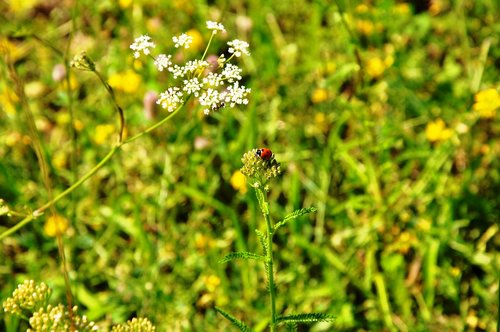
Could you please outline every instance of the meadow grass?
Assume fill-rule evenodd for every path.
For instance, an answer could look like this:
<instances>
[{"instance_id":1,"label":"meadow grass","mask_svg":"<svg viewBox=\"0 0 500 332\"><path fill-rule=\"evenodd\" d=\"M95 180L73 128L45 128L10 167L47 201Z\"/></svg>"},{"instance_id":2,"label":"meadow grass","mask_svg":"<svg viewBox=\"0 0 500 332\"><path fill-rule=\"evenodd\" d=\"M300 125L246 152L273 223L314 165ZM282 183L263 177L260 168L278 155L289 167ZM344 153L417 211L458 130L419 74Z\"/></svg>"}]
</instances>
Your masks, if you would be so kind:
<instances>
[{"instance_id":1,"label":"meadow grass","mask_svg":"<svg viewBox=\"0 0 500 332\"><path fill-rule=\"evenodd\" d=\"M268 195L270 221L305 207L316 207L316 212L298 217L273 235L277 293L273 317L315 312L335 315L335 321L300 325L301 330L496 331L499 318L500 225L499 214L499 91L498 5L495 0L431 1L426 5L390 0L373 1L216 1L212 2L88 1L49 3L34 1L0 3L0 299L3 303L25 279L45 283L52 289L51 304L73 305L104 330L137 317L146 317L161 331L211 331L231 329L231 323L216 312L219 308L257 331L266 330L272 320L265 265L250 260L219 264L221 258L233 252L262 252L257 229L264 233L261 204L239 172L242 154L255 148L270 147L281 164L282 174L274 181ZM191 47L171 60L177 63L201 57L211 36L206 20L222 22L227 30L212 40L206 59L227 51L227 42L235 38L249 42L251 55L238 58L244 86L252 89L248 105L213 110L207 117L194 97L159 127L155 125L171 114L154 103L154 99L172 83L168 72L159 72L147 55L137 60L129 47L139 35L147 34L156 42L155 55L173 50L172 37L186 32L194 38ZM94 62L98 75L77 70L69 65L83 50ZM25 330L28 324L0 311L0 322L8 331Z\"/></svg>"}]
</instances>

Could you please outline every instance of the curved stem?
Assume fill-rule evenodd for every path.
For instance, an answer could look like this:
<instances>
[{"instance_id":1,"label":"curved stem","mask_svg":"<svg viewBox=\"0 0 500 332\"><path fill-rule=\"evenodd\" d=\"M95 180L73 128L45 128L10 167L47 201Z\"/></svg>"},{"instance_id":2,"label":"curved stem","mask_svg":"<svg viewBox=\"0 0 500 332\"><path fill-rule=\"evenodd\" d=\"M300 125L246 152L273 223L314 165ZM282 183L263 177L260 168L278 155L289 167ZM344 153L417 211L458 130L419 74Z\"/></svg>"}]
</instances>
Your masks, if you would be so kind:
<instances>
[{"instance_id":1,"label":"curved stem","mask_svg":"<svg viewBox=\"0 0 500 332\"><path fill-rule=\"evenodd\" d=\"M123 135L125 127L125 120L123 110L116 100L115 93L114 95L114 91L112 88L98 71L94 69L93 72L97 75L101 82L105 87L112 99L114 106L117 111L119 115L120 122L120 126L118 142L121 143L123 139Z\"/></svg>"},{"instance_id":2,"label":"curved stem","mask_svg":"<svg viewBox=\"0 0 500 332\"><path fill-rule=\"evenodd\" d=\"M18 223L0 234L0 240L1 240L15 232L43 214L43 212L64 197L71 193L91 177L108 162L123 145L134 141L140 137L158 128L170 119L177 113L180 111L187 101L187 100L182 104L179 107L162 120L136 135L123 142L119 143L110 150L102 160L81 178L67 189L33 212Z\"/></svg>"}]
</instances>

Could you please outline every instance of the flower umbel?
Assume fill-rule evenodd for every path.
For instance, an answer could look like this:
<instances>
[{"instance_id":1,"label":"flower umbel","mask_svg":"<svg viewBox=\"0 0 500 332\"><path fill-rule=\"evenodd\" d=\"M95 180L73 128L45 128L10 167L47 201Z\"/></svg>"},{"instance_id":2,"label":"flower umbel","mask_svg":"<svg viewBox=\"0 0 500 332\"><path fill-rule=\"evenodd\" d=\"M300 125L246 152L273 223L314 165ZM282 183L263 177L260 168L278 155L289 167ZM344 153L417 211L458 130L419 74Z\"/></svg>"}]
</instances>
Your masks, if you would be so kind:
<instances>
[{"instance_id":1,"label":"flower umbel","mask_svg":"<svg viewBox=\"0 0 500 332\"><path fill-rule=\"evenodd\" d=\"M18 285L17 289L13 292L12 296L6 299L3 303L3 307L5 312L17 315L19 316L23 314L23 310L29 310L27 311L35 310L46 305L49 298L52 292L50 288L44 283L37 284L32 280L25 280L23 283Z\"/></svg>"},{"instance_id":2,"label":"flower umbel","mask_svg":"<svg viewBox=\"0 0 500 332\"><path fill-rule=\"evenodd\" d=\"M229 53L234 54L234 56L239 57L243 54L248 55L250 55L250 52L248 51L249 45L247 42L236 39L227 43L230 47L228 50Z\"/></svg>"},{"instance_id":3,"label":"flower umbel","mask_svg":"<svg viewBox=\"0 0 500 332\"><path fill-rule=\"evenodd\" d=\"M154 332L156 329L154 325L146 318L133 318L132 320L128 320L126 324L121 324L113 327L111 331L114 332L126 332L133 331L150 332Z\"/></svg>"},{"instance_id":4,"label":"flower umbel","mask_svg":"<svg viewBox=\"0 0 500 332\"><path fill-rule=\"evenodd\" d=\"M77 308L75 305L72 309L72 315L67 311L65 306L61 304L56 306L48 305L47 307L41 308L32 314L34 315L28 320L32 328L27 330L28 332L43 331L67 331L71 330L71 326L73 325L77 331L98 331L98 326L93 321L89 321L85 315L81 316L77 315ZM70 320L70 316L72 317L72 321Z\"/></svg>"},{"instance_id":5,"label":"flower umbel","mask_svg":"<svg viewBox=\"0 0 500 332\"><path fill-rule=\"evenodd\" d=\"M257 153L258 149L252 149L244 154L242 158L243 166L240 170L250 180L250 184L261 187L265 186L269 180L278 176L281 172L280 163L275 160L274 154L269 160L265 160L258 156Z\"/></svg>"},{"instance_id":6,"label":"flower umbel","mask_svg":"<svg viewBox=\"0 0 500 332\"><path fill-rule=\"evenodd\" d=\"M226 31L223 25L220 23L214 22L212 21L208 21L206 22L208 30L212 30L212 33L215 34L219 31Z\"/></svg>"},{"instance_id":7,"label":"flower umbel","mask_svg":"<svg viewBox=\"0 0 500 332\"><path fill-rule=\"evenodd\" d=\"M141 50L145 54L143 55L148 55L151 53L150 49L156 47L156 45L151 41L151 37L147 35L142 35L134 40L134 42L130 47L134 52L134 56L135 58L139 58Z\"/></svg>"},{"instance_id":8,"label":"flower umbel","mask_svg":"<svg viewBox=\"0 0 500 332\"><path fill-rule=\"evenodd\" d=\"M174 36L172 39L175 44L175 46L176 48L183 47L187 50L190 46L193 40L193 37L185 33L184 33L179 36Z\"/></svg>"},{"instance_id":9,"label":"flower umbel","mask_svg":"<svg viewBox=\"0 0 500 332\"><path fill-rule=\"evenodd\" d=\"M212 35L201 59L188 60L182 65L172 63L173 55L159 54L156 58L153 56L155 66L161 73L166 69L173 77L178 82L160 94L157 104L169 112L173 112L191 97L197 98L200 105L205 106L203 112L207 115L213 112L226 107L233 108L237 105L246 105L249 101L247 97L252 90L239 83L242 79L242 71L237 65L230 63L232 58L239 57L243 54L250 55L247 42L236 39L228 43L230 56L227 60L223 53L218 58L217 62L205 60L217 57L213 55L206 56L213 37L218 31L226 31L222 23L207 21L207 28L212 31ZM150 49L156 47L149 36L145 35L136 39L130 47L134 51L134 57L138 57L141 52L149 56ZM184 33L172 38L175 48L189 48L193 42L193 37L188 34Z\"/></svg>"}]
</instances>

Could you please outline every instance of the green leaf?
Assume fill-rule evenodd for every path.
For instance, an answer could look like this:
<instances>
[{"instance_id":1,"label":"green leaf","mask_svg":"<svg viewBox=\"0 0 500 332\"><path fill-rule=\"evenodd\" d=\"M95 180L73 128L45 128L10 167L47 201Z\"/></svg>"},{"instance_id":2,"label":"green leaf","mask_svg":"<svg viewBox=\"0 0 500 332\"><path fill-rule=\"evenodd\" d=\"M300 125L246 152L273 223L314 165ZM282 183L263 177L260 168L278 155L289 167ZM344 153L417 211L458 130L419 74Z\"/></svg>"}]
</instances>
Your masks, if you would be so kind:
<instances>
[{"instance_id":1,"label":"green leaf","mask_svg":"<svg viewBox=\"0 0 500 332\"><path fill-rule=\"evenodd\" d=\"M220 259L219 263L225 263L235 259L252 259L265 261L266 257L255 253L249 252L232 252L227 255L221 260Z\"/></svg>"},{"instance_id":2,"label":"green leaf","mask_svg":"<svg viewBox=\"0 0 500 332\"><path fill-rule=\"evenodd\" d=\"M234 325L240 329L240 331L249 332L251 332L250 328L244 323L240 320L236 318L230 314L223 310L217 307L213 307L216 311L227 319Z\"/></svg>"},{"instance_id":3,"label":"green leaf","mask_svg":"<svg viewBox=\"0 0 500 332\"><path fill-rule=\"evenodd\" d=\"M298 324L295 322L291 322L293 323L286 323L286 331L290 332L294 332L298 331Z\"/></svg>"},{"instance_id":4,"label":"green leaf","mask_svg":"<svg viewBox=\"0 0 500 332\"><path fill-rule=\"evenodd\" d=\"M282 220L274 225L274 231L275 231L286 224L288 222L298 218L306 214L317 211L317 209L313 207L309 208L305 208L297 210L288 215Z\"/></svg>"},{"instance_id":5,"label":"green leaf","mask_svg":"<svg viewBox=\"0 0 500 332\"><path fill-rule=\"evenodd\" d=\"M280 316L276 319L278 323L283 323L283 322L288 324L293 323L300 323L323 322L329 322L334 320L335 316L329 314L321 313L306 313L302 314L298 314L285 316Z\"/></svg>"},{"instance_id":6,"label":"green leaf","mask_svg":"<svg viewBox=\"0 0 500 332\"><path fill-rule=\"evenodd\" d=\"M268 250L269 249L268 246L266 239L266 235L265 235L260 231L256 229L255 231L259 239L261 246L262 247L264 256L267 256Z\"/></svg>"}]
</instances>

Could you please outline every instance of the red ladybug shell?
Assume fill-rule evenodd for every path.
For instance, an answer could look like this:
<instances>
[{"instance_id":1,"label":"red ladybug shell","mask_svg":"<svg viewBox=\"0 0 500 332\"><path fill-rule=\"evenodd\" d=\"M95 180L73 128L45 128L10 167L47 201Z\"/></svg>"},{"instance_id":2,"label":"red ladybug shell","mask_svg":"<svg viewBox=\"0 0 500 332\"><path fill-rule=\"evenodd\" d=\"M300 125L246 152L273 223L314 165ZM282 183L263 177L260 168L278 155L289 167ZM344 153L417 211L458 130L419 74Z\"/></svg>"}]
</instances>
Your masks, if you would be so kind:
<instances>
[{"instance_id":1,"label":"red ladybug shell","mask_svg":"<svg viewBox=\"0 0 500 332\"><path fill-rule=\"evenodd\" d=\"M267 148L261 148L256 151L256 155L260 156L263 160L269 161L272 158L273 154L271 150Z\"/></svg>"}]
</instances>

